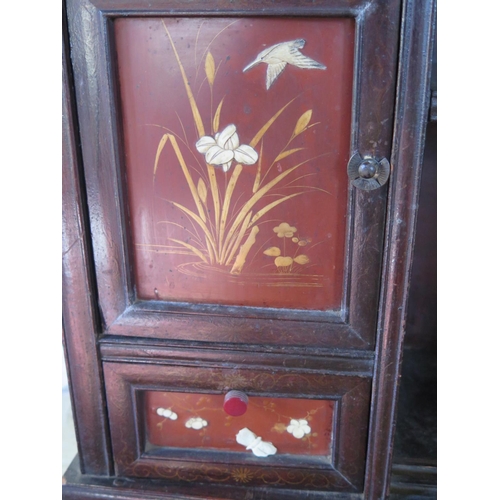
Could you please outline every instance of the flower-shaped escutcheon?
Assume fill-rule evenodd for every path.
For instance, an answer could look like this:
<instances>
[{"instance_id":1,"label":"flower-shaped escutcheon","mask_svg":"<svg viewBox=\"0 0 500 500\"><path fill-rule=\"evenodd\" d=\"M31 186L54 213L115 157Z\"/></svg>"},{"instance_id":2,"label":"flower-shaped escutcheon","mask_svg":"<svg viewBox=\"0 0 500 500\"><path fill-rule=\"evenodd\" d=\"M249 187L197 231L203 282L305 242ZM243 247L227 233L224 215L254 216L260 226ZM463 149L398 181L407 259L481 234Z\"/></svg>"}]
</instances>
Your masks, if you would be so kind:
<instances>
[{"instance_id":1,"label":"flower-shaped escutcheon","mask_svg":"<svg viewBox=\"0 0 500 500\"><path fill-rule=\"evenodd\" d=\"M289 238L293 237L294 234L297 230L297 228L289 225L288 223L284 222L278 226L273 228L273 231L278 234L276 235L281 238L285 237Z\"/></svg>"},{"instance_id":2,"label":"flower-shaped escutcheon","mask_svg":"<svg viewBox=\"0 0 500 500\"><path fill-rule=\"evenodd\" d=\"M191 429L199 430L208 425L207 421L199 417L192 417L185 423L185 427L188 428L193 428Z\"/></svg>"},{"instance_id":3,"label":"flower-shaped escutcheon","mask_svg":"<svg viewBox=\"0 0 500 500\"><path fill-rule=\"evenodd\" d=\"M222 166L223 171L226 172L230 169L233 160L241 164L250 165L255 164L258 159L258 154L250 145L240 145L239 138L234 124L229 124L222 132L215 134L215 137L208 136L204 136L199 139L196 144L196 148L200 153L205 154L205 160L208 164Z\"/></svg>"},{"instance_id":4,"label":"flower-shaped escutcheon","mask_svg":"<svg viewBox=\"0 0 500 500\"><path fill-rule=\"evenodd\" d=\"M299 439L303 438L306 434L310 434L312 428L308 424L308 420L302 419L297 420L295 419L291 419L290 423L287 428L287 432L291 433L295 438Z\"/></svg>"}]
</instances>

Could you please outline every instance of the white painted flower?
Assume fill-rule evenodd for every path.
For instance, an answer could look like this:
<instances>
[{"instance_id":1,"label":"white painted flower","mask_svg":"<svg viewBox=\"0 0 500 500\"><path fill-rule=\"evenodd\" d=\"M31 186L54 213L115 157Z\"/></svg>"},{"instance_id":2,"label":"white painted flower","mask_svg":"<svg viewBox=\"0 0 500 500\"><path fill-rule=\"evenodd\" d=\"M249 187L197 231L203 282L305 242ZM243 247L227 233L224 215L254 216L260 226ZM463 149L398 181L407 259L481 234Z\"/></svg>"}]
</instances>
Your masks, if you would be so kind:
<instances>
[{"instance_id":1,"label":"white painted flower","mask_svg":"<svg viewBox=\"0 0 500 500\"><path fill-rule=\"evenodd\" d=\"M230 168L233 160L239 163L247 165L251 165L256 163L258 159L258 154L250 145L240 145L239 138L234 124L229 124L222 132L215 134L215 137L207 136L203 136L197 141L196 145L197 151L205 155L205 160L208 164L215 165L222 165L223 172L227 172Z\"/></svg>"},{"instance_id":2,"label":"white painted flower","mask_svg":"<svg viewBox=\"0 0 500 500\"><path fill-rule=\"evenodd\" d=\"M311 433L311 428L308 424L308 421L304 419L297 420L295 419L291 419L290 423L287 428L287 432L291 433L295 438L300 439L304 437L304 435Z\"/></svg>"},{"instance_id":3,"label":"white painted flower","mask_svg":"<svg viewBox=\"0 0 500 500\"><path fill-rule=\"evenodd\" d=\"M192 417L185 423L185 427L188 428L193 428L191 429L199 430L208 425L207 421L199 417Z\"/></svg>"},{"instance_id":4,"label":"white painted flower","mask_svg":"<svg viewBox=\"0 0 500 500\"><path fill-rule=\"evenodd\" d=\"M166 418L168 418L172 420L177 420L178 416L176 413L169 409L159 408L156 411L157 414Z\"/></svg>"}]
</instances>

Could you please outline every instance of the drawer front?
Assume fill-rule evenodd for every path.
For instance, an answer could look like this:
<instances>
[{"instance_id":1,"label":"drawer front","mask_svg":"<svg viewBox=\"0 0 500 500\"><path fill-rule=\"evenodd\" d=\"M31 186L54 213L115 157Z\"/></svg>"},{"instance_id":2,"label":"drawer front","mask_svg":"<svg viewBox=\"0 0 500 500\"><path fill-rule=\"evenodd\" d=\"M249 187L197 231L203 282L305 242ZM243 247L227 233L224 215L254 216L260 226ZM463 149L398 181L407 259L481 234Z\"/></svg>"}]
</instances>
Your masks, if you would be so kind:
<instances>
[{"instance_id":1,"label":"drawer front","mask_svg":"<svg viewBox=\"0 0 500 500\"><path fill-rule=\"evenodd\" d=\"M160 364L104 362L104 370L114 458L118 475L124 476L169 478L184 481L202 481L214 483L285 487L304 489L354 492L362 490L364 471L371 381L369 377L315 372L291 373L284 370L235 367L230 368L181 366ZM249 398L245 414L238 416L229 416L223 408L225 395L231 390L242 391Z\"/></svg>"}]
</instances>

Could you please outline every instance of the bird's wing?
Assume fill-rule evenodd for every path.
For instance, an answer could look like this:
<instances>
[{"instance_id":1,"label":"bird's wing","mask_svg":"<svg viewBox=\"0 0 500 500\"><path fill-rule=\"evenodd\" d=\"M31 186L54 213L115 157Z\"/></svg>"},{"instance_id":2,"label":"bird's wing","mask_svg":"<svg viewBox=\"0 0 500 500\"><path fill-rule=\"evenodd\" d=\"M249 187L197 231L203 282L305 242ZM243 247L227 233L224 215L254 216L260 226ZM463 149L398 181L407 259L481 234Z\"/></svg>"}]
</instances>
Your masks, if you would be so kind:
<instances>
[{"instance_id":1,"label":"bird's wing","mask_svg":"<svg viewBox=\"0 0 500 500\"><path fill-rule=\"evenodd\" d=\"M298 49L292 48L290 51L290 56L288 62L291 64L300 68L309 69L315 68L316 69L326 69L326 66L300 53Z\"/></svg>"},{"instance_id":2,"label":"bird's wing","mask_svg":"<svg viewBox=\"0 0 500 500\"><path fill-rule=\"evenodd\" d=\"M284 70L287 63L286 62L282 62L280 63L272 64L268 64L266 76L266 89L268 90L273 83L278 77L282 72Z\"/></svg>"},{"instance_id":3,"label":"bird's wing","mask_svg":"<svg viewBox=\"0 0 500 500\"><path fill-rule=\"evenodd\" d=\"M291 51L303 48L305 44L305 39L297 39L290 41L276 44L261 52L258 56L265 60L266 57L273 56L277 58L283 59Z\"/></svg>"}]
</instances>

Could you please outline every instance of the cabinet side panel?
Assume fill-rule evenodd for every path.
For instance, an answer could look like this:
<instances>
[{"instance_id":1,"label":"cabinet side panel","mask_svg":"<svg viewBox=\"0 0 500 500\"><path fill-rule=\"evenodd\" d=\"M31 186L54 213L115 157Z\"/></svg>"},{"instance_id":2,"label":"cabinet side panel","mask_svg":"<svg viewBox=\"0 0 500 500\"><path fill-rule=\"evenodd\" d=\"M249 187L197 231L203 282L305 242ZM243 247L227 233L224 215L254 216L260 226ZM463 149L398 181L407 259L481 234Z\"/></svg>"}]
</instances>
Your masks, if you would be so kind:
<instances>
[{"instance_id":1,"label":"cabinet side panel","mask_svg":"<svg viewBox=\"0 0 500 500\"><path fill-rule=\"evenodd\" d=\"M84 201L82 194L78 165L77 131L75 129L75 117L72 96L71 74L68 62L67 41L63 34L63 97L62 101L63 119L62 123L63 139L62 185L63 189L63 227L62 262L64 343L68 369L79 454L82 473L98 475L107 475L111 473L104 401L102 392L100 366L96 347L95 322L93 311L93 293L90 282L89 263L86 241L88 234L84 216Z\"/></svg>"}]
</instances>

